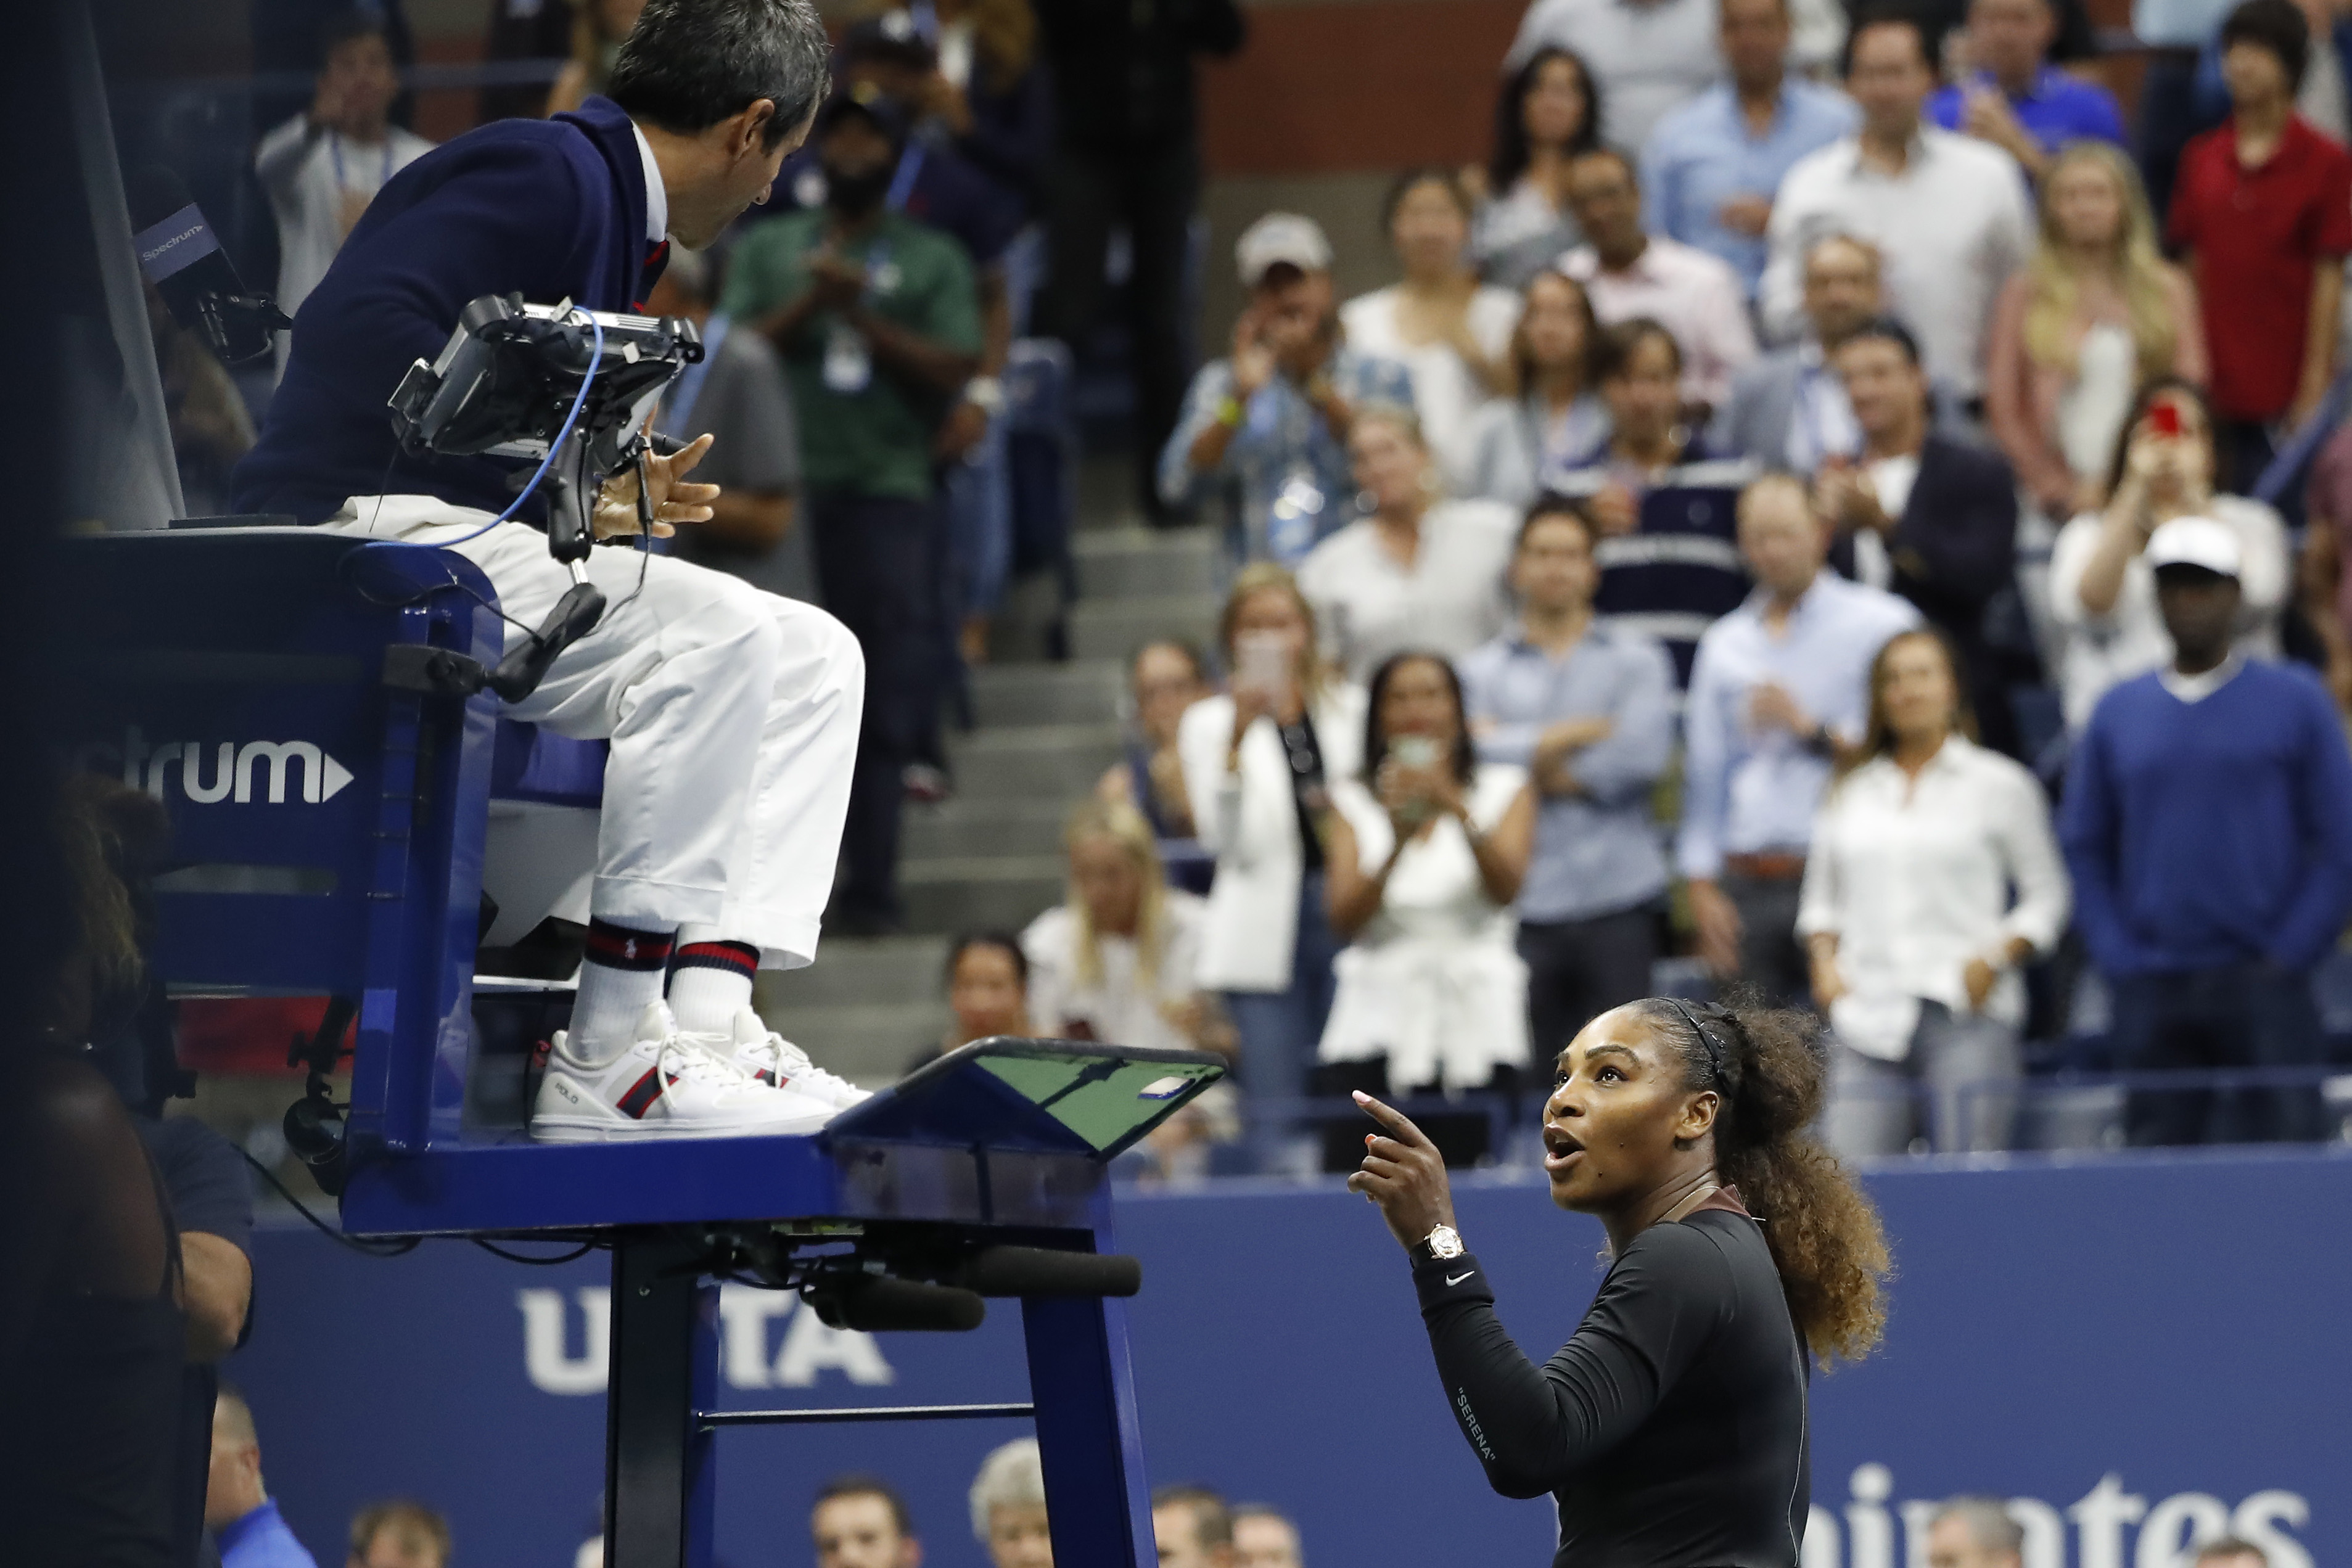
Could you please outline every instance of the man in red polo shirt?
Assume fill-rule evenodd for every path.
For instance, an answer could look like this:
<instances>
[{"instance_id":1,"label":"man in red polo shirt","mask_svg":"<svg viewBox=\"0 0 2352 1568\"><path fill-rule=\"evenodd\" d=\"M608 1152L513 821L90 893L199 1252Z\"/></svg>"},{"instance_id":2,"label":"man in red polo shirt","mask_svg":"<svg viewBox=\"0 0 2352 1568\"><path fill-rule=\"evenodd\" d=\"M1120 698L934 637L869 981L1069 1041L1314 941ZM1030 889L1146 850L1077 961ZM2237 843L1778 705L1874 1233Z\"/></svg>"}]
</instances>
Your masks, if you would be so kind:
<instances>
[{"instance_id":1,"label":"man in red polo shirt","mask_svg":"<svg viewBox=\"0 0 2352 1568\"><path fill-rule=\"evenodd\" d=\"M2273 452L2273 427L2298 423L2315 407L2333 377L2342 292L2342 261L2352 250L2352 154L2293 112L2311 46L2307 24L2295 0L2242 0L2221 26L2222 71L2233 107L2229 121L2191 141L2183 153L2169 216L2170 240L2189 254L2212 361L2211 394L2224 489L2249 490Z\"/></svg>"}]
</instances>

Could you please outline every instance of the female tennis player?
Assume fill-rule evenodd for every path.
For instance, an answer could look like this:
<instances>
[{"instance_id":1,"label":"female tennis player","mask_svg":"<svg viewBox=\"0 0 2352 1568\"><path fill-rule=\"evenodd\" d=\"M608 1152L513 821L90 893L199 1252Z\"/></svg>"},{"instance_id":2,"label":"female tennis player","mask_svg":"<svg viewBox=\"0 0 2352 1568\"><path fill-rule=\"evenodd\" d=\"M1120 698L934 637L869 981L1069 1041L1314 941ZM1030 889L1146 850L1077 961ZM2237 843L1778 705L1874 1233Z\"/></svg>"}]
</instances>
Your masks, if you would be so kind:
<instances>
[{"instance_id":1,"label":"female tennis player","mask_svg":"<svg viewBox=\"0 0 2352 1568\"><path fill-rule=\"evenodd\" d=\"M1881 1333L1886 1250L1874 1210L1839 1165L1806 1131L1820 1108L1825 1069L1811 1015L1653 998L1624 1005L1588 1024L1561 1055L1544 1115L1545 1166L1556 1204L1601 1218L1612 1261L1597 1297L1573 1337L1540 1368L1529 1362L1499 1323L1487 1278L1457 1233L1442 1158L1408 1118L1366 1093L1354 1098L1381 1126L1349 1186L1380 1206L1393 1234L1407 1247L1447 1402L1496 1491L1517 1499L1555 1494L1561 1530L1553 1568L1795 1568L1809 1510L1808 1357L1858 1359Z\"/></svg>"}]
</instances>

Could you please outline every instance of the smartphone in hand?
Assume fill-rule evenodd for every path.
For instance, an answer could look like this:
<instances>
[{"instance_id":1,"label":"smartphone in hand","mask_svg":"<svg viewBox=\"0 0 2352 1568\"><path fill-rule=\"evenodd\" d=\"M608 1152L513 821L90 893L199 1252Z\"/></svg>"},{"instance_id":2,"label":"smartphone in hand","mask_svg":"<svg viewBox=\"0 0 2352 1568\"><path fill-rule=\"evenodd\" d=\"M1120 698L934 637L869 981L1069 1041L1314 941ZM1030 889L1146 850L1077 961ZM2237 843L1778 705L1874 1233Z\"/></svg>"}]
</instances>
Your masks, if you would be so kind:
<instances>
[{"instance_id":1,"label":"smartphone in hand","mask_svg":"<svg viewBox=\"0 0 2352 1568\"><path fill-rule=\"evenodd\" d=\"M1288 643L1281 637L1264 634L1244 634L1234 639L1235 665L1233 681L1237 693L1244 691L1255 694L1270 704L1279 706L1286 695L1291 675Z\"/></svg>"}]
</instances>

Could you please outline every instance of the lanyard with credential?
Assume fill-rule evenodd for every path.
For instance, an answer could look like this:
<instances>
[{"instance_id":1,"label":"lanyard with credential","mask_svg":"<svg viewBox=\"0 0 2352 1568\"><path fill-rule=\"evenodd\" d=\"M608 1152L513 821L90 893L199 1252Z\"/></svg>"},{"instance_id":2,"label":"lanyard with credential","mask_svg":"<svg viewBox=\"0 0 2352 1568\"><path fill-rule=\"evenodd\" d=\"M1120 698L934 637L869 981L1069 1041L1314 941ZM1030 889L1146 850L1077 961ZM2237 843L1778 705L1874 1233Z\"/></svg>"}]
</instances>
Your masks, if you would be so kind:
<instances>
[{"instance_id":1,"label":"lanyard with credential","mask_svg":"<svg viewBox=\"0 0 2352 1568\"><path fill-rule=\"evenodd\" d=\"M914 186L924 163L925 150L920 142L910 142L903 153L885 198L885 207L895 213L902 213L911 197Z\"/></svg>"},{"instance_id":2,"label":"lanyard with credential","mask_svg":"<svg viewBox=\"0 0 2352 1568\"><path fill-rule=\"evenodd\" d=\"M340 133L330 131L328 140L336 183L339 191L348 189L345 162ZM393 170L393 138L388 129L383 142L381 172L377 190L388 182Z\"/></svg>"},{"instance_id":3,"label":"lanyard with credential","mask_svg":"<svg viewBox=\"0 0 2352 1568\"><path fill-rule=\"evenodd\" d=\"M923 163L924 149L919 144L910 144L904 152L885 198L885 207L892 213L903 213ZM866 253L866 276L867 286L870 289L891 262L891 246L888 238L877 236Z\"/></svg>"}]
</instances>

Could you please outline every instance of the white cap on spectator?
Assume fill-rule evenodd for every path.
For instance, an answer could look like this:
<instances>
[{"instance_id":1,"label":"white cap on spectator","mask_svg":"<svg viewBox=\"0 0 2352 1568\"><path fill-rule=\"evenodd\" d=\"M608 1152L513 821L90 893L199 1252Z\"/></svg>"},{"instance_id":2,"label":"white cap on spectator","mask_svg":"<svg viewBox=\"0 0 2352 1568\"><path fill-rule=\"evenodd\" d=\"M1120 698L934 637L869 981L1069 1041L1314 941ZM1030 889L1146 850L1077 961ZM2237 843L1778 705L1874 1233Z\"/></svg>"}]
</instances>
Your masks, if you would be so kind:
<instances>
[{"instance_id":1,"label":"white cap on spectator","mask_svg":"<svg viewBox=\"0 0 2352 1568\"><path fill-rule=\"evenodd\" d=\"M2195 566L2226 577L2240 578L2242 571L2242 554L2236 533L2225 524L2208 517L2188 516L2167 521L2152 533L2145 554L2151 570L2173 565Z\"/></svg>"},{"instance_id":2,"label":"white cap on spectator","mask_svg":"<svg viewBox=\"0 0 2352 1568\"><path fill-rule=\"evenodd\" d=\"M1307 272L1328 271L1334 256L1325 233L1313 219L1296 214L1277 212L1265 214L1250 225L1238 239L1235 251L1240 280L1244 287L1255 287L1268 269L1278 264L1288 264Z\"/></svg>"}]
</instances>

